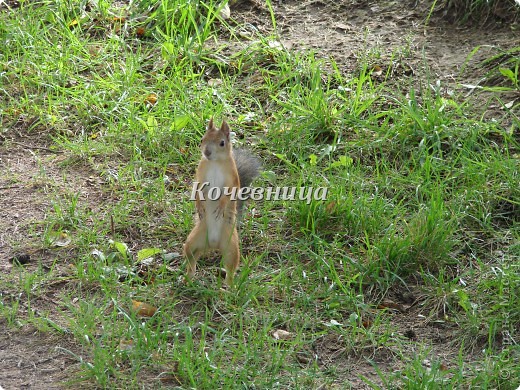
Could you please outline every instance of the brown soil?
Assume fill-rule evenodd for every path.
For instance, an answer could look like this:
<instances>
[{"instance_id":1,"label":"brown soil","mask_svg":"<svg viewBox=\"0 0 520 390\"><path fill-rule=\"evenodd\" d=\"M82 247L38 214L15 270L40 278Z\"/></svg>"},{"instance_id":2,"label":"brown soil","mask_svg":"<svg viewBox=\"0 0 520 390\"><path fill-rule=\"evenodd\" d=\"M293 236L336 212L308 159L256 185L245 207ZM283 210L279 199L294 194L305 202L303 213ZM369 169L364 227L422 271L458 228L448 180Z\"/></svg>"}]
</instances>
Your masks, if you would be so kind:
<instances>
[{"instance_id":1,"label":"brown soil","mask_svg":"<svg viewBox=\"0 0 520 390\"><path fill-rule=\"evenodd\" d=\"M71 350L77 350L76 346L65 337L52 336L48 332L42 333L31 327L24 327L16 331L3 332L0 336L0 387L6 390L17 389L59 389L64 387L64 383L69 380L71 373L78 371L78 359L71 354ZM0 320L0 327L10 328Z\"/></svg>"},{"instance_id":2,"label":"brown soil","mask_svg":"<svg viewBox=\"0 0 520 390\"><path fill-rule=\"evenodd\" d=\"M81 202L85 204L98 194L97 190L86 186L89 177L86 169L72 172L59 166L65 156L50 150L39 137L26 137L16 136L16 139L5 140L0 145L0 226L0 274L9 274L16 271L17 265L12 263L15 258L28 263L24 266L28 272L35 272L39 267L46 273L51 268L53 260L49 253L42 248L43 221L48 213L52 212L52 202L71 193L79 193ZM0 318L0 329L6 329L0 336L0 389L54 389L63 388L64 384L79 367L77 356L81 356L79 348L67 335L57 336L30 326L24 326L16 331L7 323L7 319ZM0 289L0 301L5 303L18 302L18 316L25 318L33 317L40 318L47 317L58 309L54 294L59 294L61 285L57 284L39 297L33 296L29 307L25 296L14 295L11 291ZM67 272L67 263L55 265L58 274Z\"/></svg>"},{"instance_id":3,"label":"brown soil","mask_svg":"<svg viewBox=\"0 0 520 390\"><path fill-rule=\"evenodd\" d=\"M396 84L399 77L408 77L424 73L427 67L432 80L440 80L450 88L457 88L456 81L469 82L478 78L478 60L490 54L495 46L506 48L520 41L520 28L515 30L506 25L499 29L462 27L446 23L439 18L433 17L426 28L424 22L427 11L422 7L413 8L414 1L341 1L325 0L287 1L273 1L278 28L284 45L293 49L313 49L321 58L333 57L342 72L350 75L359 64L359 59L370 53L369 60L385 70L391 59L398 62L404 71L395 73ZM51 151L39 140L19 136L29 124L21 123L17 129L4 133L6 138L0 138L0 273L7 274L13 270L12 257L18 253L27 253L37 258L30 266L48 261L45 252L30 249L41 247L42 222L52 210L52 202L57 196L80 192L80 201L83 205L100 203L100 188L89 179L93 172L85 167L63 166L64 156ZM37 389L63 388L73 372L79 369L77 361L68 351L78 352L81 348L73 343L65 336L59 337L27 327L12 332L5 319L0 321L0 328L6 329L0 336L0 386L6 389L32 388ZM440 324L427 323L417 307L405 312L395 311L393 322L402 332L402 336L432 346L431 356L443 362L449 367L459 351L448 342L455 337L453 330ZM240 22L248 23L265 34L272 31L269 13L263 1L245 0L231 7L232 16ZM349 372L363 375L377 381L377 377L371 365L356 357L343 363ZM321 356L334 356L336 342L332 340L319 340L315 348ZM371 356L384 363L392 370L398 368L398 363L383 351L372 351ZM487 47L471 59L467 72L461 76L460 72L470 52L479 44ZM48 309L52 302L41 300L42 307L20 308L21 311ZM0 298L10 301L9 291L0 291ZM367 385L352 383L360 388ZM397 302L404 305L411 302Z\"/></svg>"}]
</instances>

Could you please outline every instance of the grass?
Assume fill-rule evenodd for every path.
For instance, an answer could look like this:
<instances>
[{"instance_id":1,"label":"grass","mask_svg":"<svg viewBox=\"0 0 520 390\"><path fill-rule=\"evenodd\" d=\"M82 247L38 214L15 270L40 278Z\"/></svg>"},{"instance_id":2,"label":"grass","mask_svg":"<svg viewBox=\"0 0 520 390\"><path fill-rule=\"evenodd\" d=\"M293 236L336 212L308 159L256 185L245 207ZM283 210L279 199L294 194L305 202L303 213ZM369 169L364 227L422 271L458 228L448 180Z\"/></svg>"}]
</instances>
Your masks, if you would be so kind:
<instances>
[{"instance_id":1,"label":"grass","mask_svg":"<svg viewBox=\"0 0 520 390\"><path fill-rule=\"evenodd\" d=\"M325 63L312 53L289 51L278 45L275 36L260 36L240 47L234 24L220 19L218 2L140 1L135 8L117 8L106 0L94 4L49 1L21 2L18 10L0 13L1 139L7 152L27 137L60 154L41 156L38 177L28 179L38 195L49 199L50 207L30 234L33 250L42 255L38 266L16 266L1 279L0 316L12 330L28 322L45 332L71 335L84 352L65 351L82 364L72 381L110 388L177 386L189 388L317 388L321 386L355 386L348 365L360 360L374 366L375 375L363 379L374 388L515 388L517 381L520 265L518 129L520 122L513 106L504 112L511 127L483 120L462 96L447 93L426 74L416 81L404 77L399 87L374 80L368 62L360 62L354 74L343 74L334 63ZM328 187L328 201L254 201L242 227L243 262L235 290L224 291L211 261L202 266L193 284L178 283L183 274L181 246L192 224L193 205L187 200L198 156L197 146L208 118L229 118L239 144L253 144L266 169L256 185ZM385 302L413 290L420 315L452 335L446 347L459 353L449 362L433 359L427 342L408 340ZM507 54L487 63L510 89L518 89L518 63ZM151 318L139 316L131 301L144 302L158 309ZM65 186L59 186L44 166L57 164ZM383 353L400 368L389 375L379 358ZM37 306L48 295L59 304L26 311L19 309ZM494 89L492 99L502 99L503 89ZM89 179L89 195L78 182ZM231 37L229 47L216 37ZM280 329L287 332L280 340L274 336Z\"/></svg>"},{"instance_id":2,"label":"grass","mask_svg":"<svg viewBox=\"0 0 520 390\"><path fill-rule=\"evenodd\" d=\"M520 13L520 8L515 0L468 0L440 1L436 0L431 2L429 12L425 22L427 23L433 12L442 12L444 18L453 18L463 23L488 23L492 24L501 23L514 25L518 20Z\"/></svg>"}]
</instances>

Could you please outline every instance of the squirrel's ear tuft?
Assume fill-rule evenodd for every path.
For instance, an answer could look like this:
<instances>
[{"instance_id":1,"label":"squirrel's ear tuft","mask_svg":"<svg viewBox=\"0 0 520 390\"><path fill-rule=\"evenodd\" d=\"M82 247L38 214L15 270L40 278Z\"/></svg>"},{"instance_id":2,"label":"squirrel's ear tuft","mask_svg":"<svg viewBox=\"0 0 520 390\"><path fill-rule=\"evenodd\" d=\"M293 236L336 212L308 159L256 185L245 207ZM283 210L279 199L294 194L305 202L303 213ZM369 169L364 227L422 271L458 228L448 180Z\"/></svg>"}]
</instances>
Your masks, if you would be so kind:
<instances>
[{"instance_id":1,"label":"squirrel's ear tuft","mask_svg":"<svg viewBox=\"0 0 520 390\"><path fill-rule=\"evenodd\" d=\"M222 123L220 130L222 132L227 136L229 136L230 130L229 126L225 120Z\"/></svg>"},{"instance_id":2,"label":"squirrel's ear tuft","mask_svg":"<svg viewBox=\"0 0 520 390\"><path fill-rule=\"evenodd\" d=\"M213 119L213 115L210 119L210 120L207 126L207 130L210 130L214 128Z\"/></svg>"}]
</instances>

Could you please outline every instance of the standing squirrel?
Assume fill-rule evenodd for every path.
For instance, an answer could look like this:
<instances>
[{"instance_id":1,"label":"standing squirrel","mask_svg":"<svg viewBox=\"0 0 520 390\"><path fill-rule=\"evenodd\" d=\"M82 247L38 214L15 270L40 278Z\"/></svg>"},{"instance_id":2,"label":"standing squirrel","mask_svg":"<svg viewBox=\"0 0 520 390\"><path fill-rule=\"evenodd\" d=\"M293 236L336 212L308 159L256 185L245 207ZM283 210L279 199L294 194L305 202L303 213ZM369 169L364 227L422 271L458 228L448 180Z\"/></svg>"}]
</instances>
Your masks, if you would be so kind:
<instances>
[{"instance_id":1,"label":"standing squirrel","mask_svg":"<svg viewBox=\"0 0 520 390\"><path fill-rule=\"evenodd\" d=\"M239 216L244 203L240 200L232 199L232 193L236 195L241 188L249 186L255 177L259 175L260 164L259 160L244 150L233 150L230 138L230 128L224 120L219 130L215 127L211 118L200 145L202 156L196 171L196 184L199 189L195 196L197 215L195 226L188 236L184 245L184 257L188 259L187 268L187 277L192 279L196 270L196 264L201 255L211 249L218 249L221 253L226 273L225 283L230 287L233 283L233 279L240 261L239 239L237 229L237 213ZM216 192L220 195L216 200L214 196ZM215 186L218 190L212 190Z\"/></svg>"}]
</instances>

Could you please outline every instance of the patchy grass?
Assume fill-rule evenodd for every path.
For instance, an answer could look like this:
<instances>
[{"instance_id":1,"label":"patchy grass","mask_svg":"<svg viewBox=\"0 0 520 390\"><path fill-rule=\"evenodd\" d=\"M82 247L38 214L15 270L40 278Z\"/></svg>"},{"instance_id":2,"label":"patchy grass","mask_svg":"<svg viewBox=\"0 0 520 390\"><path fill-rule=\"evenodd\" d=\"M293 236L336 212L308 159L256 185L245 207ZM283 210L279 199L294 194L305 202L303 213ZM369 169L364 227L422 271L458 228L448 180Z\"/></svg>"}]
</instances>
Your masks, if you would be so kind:
<instances>
[{"instance_id":1,"label":"patchy grass","mask_svg":"<svg viewBox=\"0 0 520 390\"><path fill-rule=\"evenodd\" d=\"M490 25L497 23L510 23L514 25L518 20L520 13L520 5L514 0L455 0L451 1L439 0L424 3L430 3L430 14L434 11L449 19L455 19L463 23L490 23Z\"/></svg>"},{"instance_id":2,"label":"patchy grass","mask_svg":"<svg viewBox=\"0 0 520 390\"><path fill-rule=\"evenodd\" d=\"M352 362L367 361L374 371L359 373L367 385L377 388L514 388L518 385L520 256L518 131L520 124L514 103L504 111L511 127L477 117L465 98L449 91L425 74L416 80L403 76L398 90L387 85L363 59L354 74L343 74L333 62L325 64L311 53L285 50L274 36L256 36L250 41L237 38L240 26L220 19L218 2L139 2L136 8L117 8L108 2L87 3L40 1L0 14L1 146L6 152L31 142L44 148L32 152L41 165L37 175L24 180L1 173L2 184L29 186L48 200L50 206L15 249L31 253L32 263L13 266L0 282L0 318L12 330L30 322L42 332L71 335L83 353L68 352L82 367L71 380L99 387L130 388L173 386L200 388L317 388L321 386L354 386ZM184 269L179 253L192 224L193 204L187 201L199 153L197 146L209 117L230 119L238 145L247 145L263 158L265 172L255 185L328 187L328 201L254 201L250 206L241 230L244 258L235 289L224 291L213 261L202 266L194 283L180 284ZM455 357L433 351L431 344L414 336L417 318L442 330L446 350L456 351ZM498 70L518 92L518 63L503 57L512 73ZM142 301L158 309L150 318L134 308ZM64 186L44 168L50 163L58 167ZM503 90L488 90L498 100Z\"/></svg>"}]
</instances>

